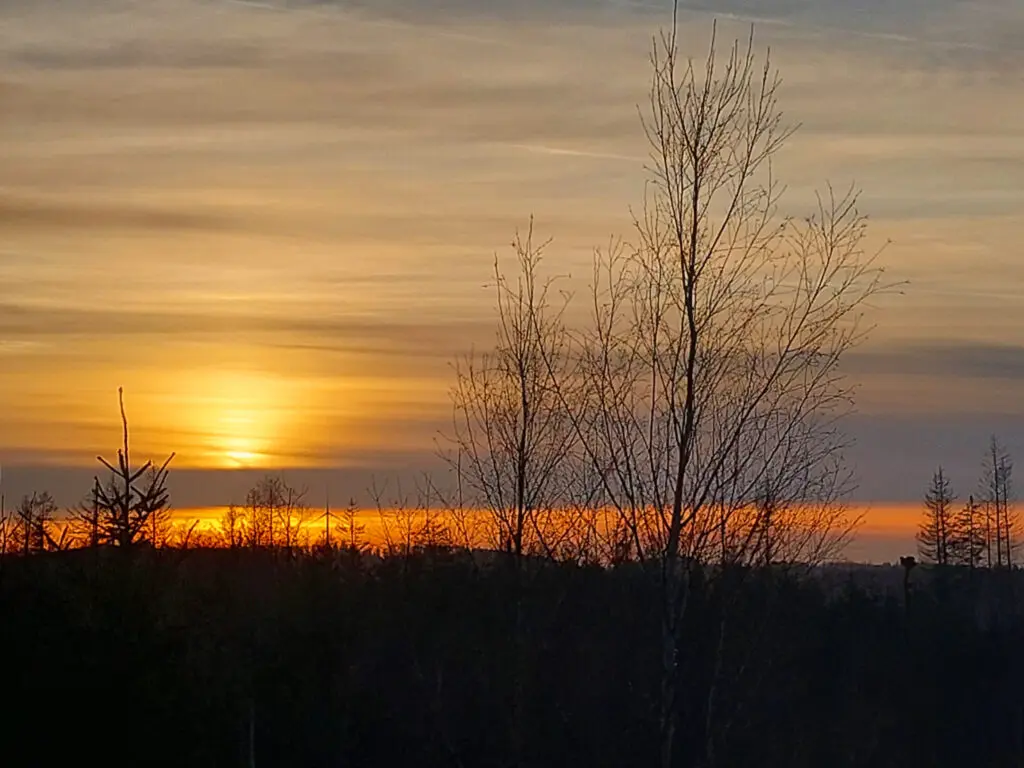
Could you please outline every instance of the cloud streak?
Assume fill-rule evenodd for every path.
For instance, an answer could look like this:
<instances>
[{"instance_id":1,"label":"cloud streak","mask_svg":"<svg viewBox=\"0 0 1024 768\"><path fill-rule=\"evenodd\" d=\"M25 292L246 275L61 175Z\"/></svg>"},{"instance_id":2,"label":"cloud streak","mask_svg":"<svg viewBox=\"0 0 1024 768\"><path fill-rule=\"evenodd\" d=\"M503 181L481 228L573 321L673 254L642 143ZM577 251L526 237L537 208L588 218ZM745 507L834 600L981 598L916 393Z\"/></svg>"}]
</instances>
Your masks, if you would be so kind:
<instances>
[{"instance_id":1,"label":"cloud streak","mask_svg":"<svg viewBox=\"0 0 1024 768\"><path fill-rule=\"evenodd\" d=\"M927 342L854 351L848 359L849 371L859 374L902 374L940 378L952 377L970 379L1004 379L1016 381L1024 380L1024 345L1008 343L963 342L946 340L936 340Z\"/></svg>"}]
</instances>

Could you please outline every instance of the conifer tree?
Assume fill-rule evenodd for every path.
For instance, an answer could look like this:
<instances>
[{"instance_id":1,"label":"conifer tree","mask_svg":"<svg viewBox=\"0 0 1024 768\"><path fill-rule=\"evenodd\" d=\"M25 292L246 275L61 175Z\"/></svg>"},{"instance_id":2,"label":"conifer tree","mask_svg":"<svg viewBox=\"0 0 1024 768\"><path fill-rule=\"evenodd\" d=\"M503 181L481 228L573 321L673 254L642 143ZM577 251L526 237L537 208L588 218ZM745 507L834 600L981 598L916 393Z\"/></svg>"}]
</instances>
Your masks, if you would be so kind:
<instances>
[{"instance_id":1,"label":"conifer tree","mask_svg":"<svg viewBox=\"0 0 1024 768\"><path fill-rule=\"evenodd\" d=\"M972 494L965 504L956 514L953 519L953 528L950 542L950 564L955 565L966 566L972 570L981 566L984 559L986 542L985 541L984 514Z\"/></svg>"},{"instance_id":2,"label":"conifer tree","mask_svg":"<svg viewBox=\"0 0 1024 768\"><path fill-rule=\"evenodd\" d=\"M922 559L940 566L951 564L952 542L955 537L953 510L954 497L951 484L940 465L933 476L931 483L924 496L925 513L917 534L918 550Z\"/></svg>"}]
</instances>

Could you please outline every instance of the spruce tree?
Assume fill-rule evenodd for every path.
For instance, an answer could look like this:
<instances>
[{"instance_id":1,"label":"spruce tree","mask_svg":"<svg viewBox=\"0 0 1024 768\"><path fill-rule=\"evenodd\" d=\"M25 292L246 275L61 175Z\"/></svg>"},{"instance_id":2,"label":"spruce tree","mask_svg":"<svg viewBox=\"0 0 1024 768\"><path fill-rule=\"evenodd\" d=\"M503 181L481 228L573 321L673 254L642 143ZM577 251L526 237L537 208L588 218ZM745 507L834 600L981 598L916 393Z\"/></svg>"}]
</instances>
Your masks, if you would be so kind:
<instances>
[{"instance_id":1,"label":"spruce tree","mask_svg":"<svg viewBox=\"0 0 1024 768\"><path fill-rule=\"evenodd\" d=\"M986 547L984 513L971 494L965 504L954 516L950 542L950 564L964 566L974 569L982 565Z\"/></svg>"},{"instance_id":2,"label":"spruce tree","mask_svg":"<svg viewBox=\"0 0 1024 768\"><path fill-rule=\"evenodd\" d=\"M954 500L951 484L942 467L939 466L924 497L925 513L917 534L918 550L922 560L939 565L946 565L951 563L951 543L955 537L952 507Z\"/></svg>"}]
</instances>

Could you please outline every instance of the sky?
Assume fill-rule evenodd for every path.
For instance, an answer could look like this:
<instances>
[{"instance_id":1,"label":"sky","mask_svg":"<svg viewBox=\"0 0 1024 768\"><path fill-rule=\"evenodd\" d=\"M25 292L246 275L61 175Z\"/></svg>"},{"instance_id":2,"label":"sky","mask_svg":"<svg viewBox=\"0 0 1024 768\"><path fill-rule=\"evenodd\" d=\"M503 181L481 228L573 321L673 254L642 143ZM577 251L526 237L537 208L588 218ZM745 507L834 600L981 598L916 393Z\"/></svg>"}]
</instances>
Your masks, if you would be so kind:
<instances>
[{"instance_id":1,"label":"sky","mask_svg":"<svg viewBox=\"0 0 1024 768\"><path fill-rule=\"evenodd\" d=\"M533 214L539 235L553 238L547 261L563 274L587 274L593 249L629 229L629 206L642 199L645 147L637 110L646 97L651 36L670 19L668 0L361 0L64 0L0 0L0 462L7 497L45 487L69 505L88 489L97 453L112 454L118 445L117 387L124 386L137 456L176 454L172 485L176 507L214 506L238 499L261 472L285 467L295 481L338 498L361 497L373 477L410 482L419 472L437 470L435 443L448 422L452 357L493 339L489 272ZM781 107L800 129L777 158L786 213L805 214L823 183L860 186L873 247L891 241L881 257L891 279L908 282L903 293L874 300L872 339L846 361L860 395L847 429L856 442L847 455L860 480L851 502L869 514L858 552L874 559L907 549L916 505L935 467L942 462L961 496L974 491L982 454L993 433L1024 460L1024 100L1024 6L1015 0L706 0L681 3L683 53L703 57L712 19L718 18L720 40L746 36L753 21L759 47L769 47L782 76Z\"/></svg>"}]
</instances>

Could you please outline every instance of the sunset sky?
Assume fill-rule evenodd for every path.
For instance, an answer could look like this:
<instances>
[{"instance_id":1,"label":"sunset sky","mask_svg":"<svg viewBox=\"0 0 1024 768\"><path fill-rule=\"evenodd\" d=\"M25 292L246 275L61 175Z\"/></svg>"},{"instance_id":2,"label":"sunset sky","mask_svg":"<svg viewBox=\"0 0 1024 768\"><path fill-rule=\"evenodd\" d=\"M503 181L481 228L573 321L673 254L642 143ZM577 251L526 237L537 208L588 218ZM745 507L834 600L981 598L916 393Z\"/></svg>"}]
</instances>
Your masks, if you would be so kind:
<instances>
[{"instance_id":1,"label":"sunset sky","mask_svg":"<svg viewBox=\"0 0 1024 768\"><path fill-rule=\"evenodd\" d=\"M238 499L259 471L281 468L317 493L361 497L371 477L407 478L436 467L434 440L449 418L450 361L458 352L490 343L490 264L533 213L541 236L554 238L547 259L562 274L584 276L594 247L629 229L629 206L642 196L644 145L636 108L646 97L651 36L669 17L669 0L361 0L246 2L242 0L0 0L0 461L7 498L44 487L70 505L87 489L97 455L118 446L117 386L124 386L138 454L175 452L174 506L212 506ZM787 184L786 213L804 214L823 183L860 185L875 247L892 239L882 258L892 279L910 281L904 294L875 301L873 339L847 362L862 389L848 430L858 443L849 455L861 481L853 501L870 509L868 532L854 550L864 557L885 559L912 548L909 510L941 461L961 496L974 491L982 453L993 432L1024 462L1024 5L1017 0L706 0L683 4L684 52L701 57L714 16L722 38L745 36L754 20L759 46L770 46L784 80L780 106L801 128L778 159L776 174Z\"/></svg>"}]
</instances>

